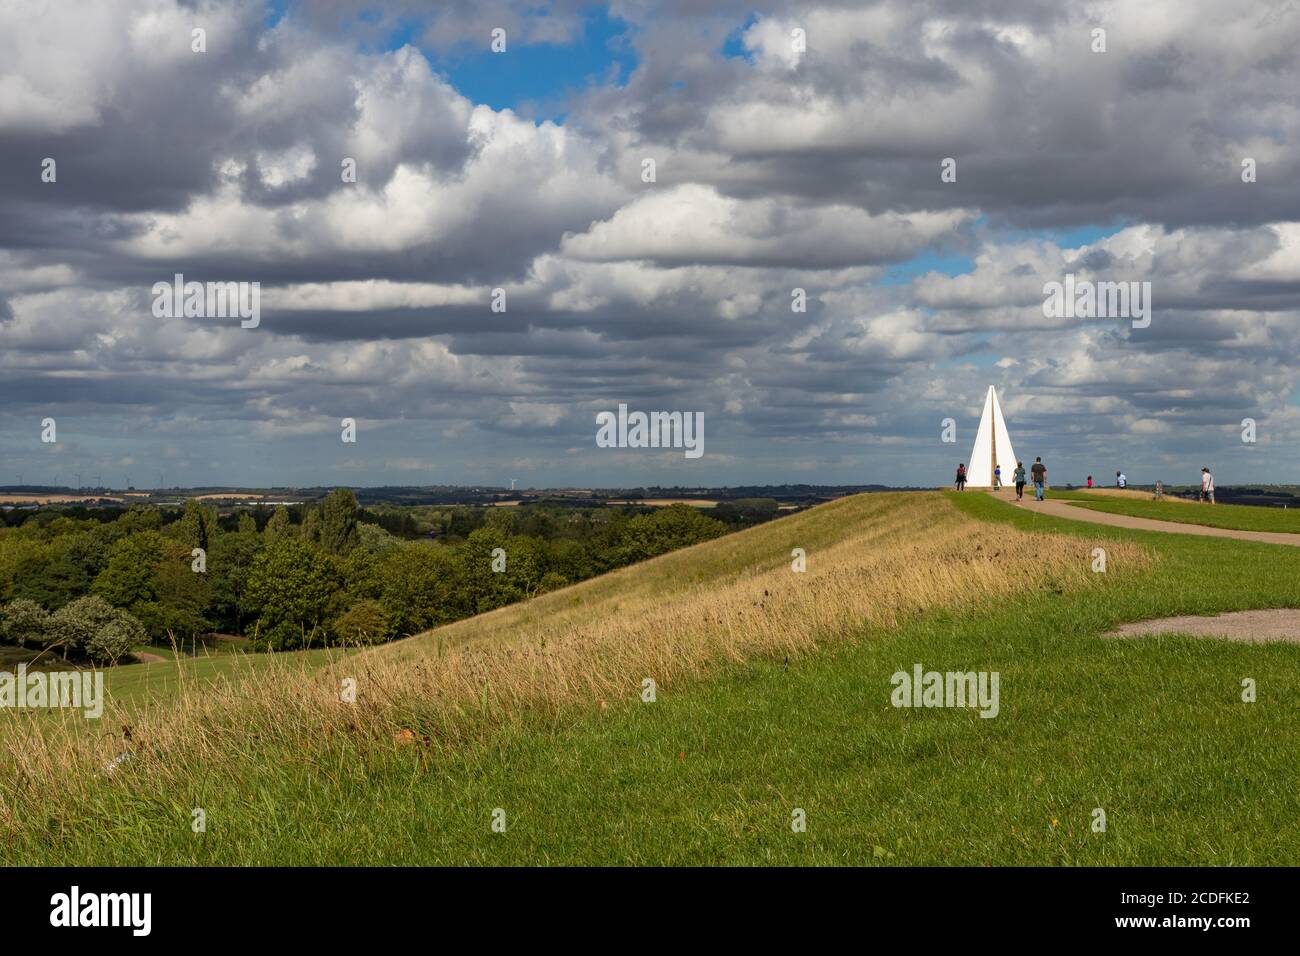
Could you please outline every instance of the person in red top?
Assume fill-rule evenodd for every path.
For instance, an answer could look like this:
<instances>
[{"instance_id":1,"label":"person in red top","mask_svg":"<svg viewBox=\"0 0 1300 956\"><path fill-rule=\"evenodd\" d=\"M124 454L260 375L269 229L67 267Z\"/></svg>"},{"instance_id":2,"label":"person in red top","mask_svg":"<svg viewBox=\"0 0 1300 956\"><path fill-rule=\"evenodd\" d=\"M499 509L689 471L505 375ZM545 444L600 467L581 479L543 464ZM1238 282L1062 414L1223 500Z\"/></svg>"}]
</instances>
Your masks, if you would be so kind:
<instances>
[{"instance_id":1,"label":"person in red top","mask_svg":"<svg viewBox=\"0 0 1300 956\"><path fill-rule=\"evenodd\" d=\"M1093 478L1090 474L1087 478L1087 487L1092 489L1093 485Z\"/></svg>"},{"instance_id":2,"label":"person in red top","mask_svg":"<svg viewBox=\"0 0 1300 956\"><path fill-rule=\"evenodd\" d=\"M964 463L960 463L957 469L956 476L956 485L958 491L962 491L967 480L967 473Z\"/></svg>"}]
</instances>

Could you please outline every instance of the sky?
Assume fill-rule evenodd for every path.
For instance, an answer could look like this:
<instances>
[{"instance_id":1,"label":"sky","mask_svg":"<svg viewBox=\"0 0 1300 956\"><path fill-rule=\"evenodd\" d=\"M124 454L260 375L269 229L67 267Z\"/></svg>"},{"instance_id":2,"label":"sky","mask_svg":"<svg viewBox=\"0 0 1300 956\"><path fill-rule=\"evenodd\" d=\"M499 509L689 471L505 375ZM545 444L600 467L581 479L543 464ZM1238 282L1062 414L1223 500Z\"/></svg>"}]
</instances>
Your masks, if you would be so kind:
<instances>
[{"instance_id":1,"label":"sky","mask_svg":"<svg viewBox=\"0 0 1300 956\"><path fill-rule=\"evenodd\" d=\"M483 484L520 487L780 484L944 485L969 454L987 386L996 385L1018 456L1043 458L1058 484L1125 472L1131 482L1193 483L1207 464L1222 484L1300 482L1300 66L1300 2L889 0L856 3L470 2L0 0L0 485L269 486ZM704 452L597 445L597 415L619 408L702 415ZM1071 274L1078 283L1134 283L1149 291L1150 317L1048 314L1046 289ZM259 321L165 307L154 284L184 281L258 284Z\"/></svg>"}]
</instances>

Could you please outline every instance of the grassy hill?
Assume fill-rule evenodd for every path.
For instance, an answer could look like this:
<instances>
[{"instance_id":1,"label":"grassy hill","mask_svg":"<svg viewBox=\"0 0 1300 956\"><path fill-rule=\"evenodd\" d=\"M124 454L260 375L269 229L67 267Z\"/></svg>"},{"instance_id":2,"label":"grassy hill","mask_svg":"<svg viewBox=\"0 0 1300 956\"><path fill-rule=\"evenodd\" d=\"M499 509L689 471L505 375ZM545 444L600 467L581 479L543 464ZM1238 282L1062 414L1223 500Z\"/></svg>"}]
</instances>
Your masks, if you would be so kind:
<instances>
[{"instance_id":1,"label":"grassy hill","mask_svg":"<svg viewBox=\"0 0 1300 956\"><path fill-rule=\"evenodd\" d=\"M1277 863L1294 859L1300 840L1292 826L1300 749L1294 700L1300 689L1300 648L1169 637L1121 641L1098 636L1118 622L1165 614L1300 604L1300 549L1123 531L1040 518L980 495L920 494L851 497L391 645L310 667L280 655L251 672L186 684L151 704L140 695L114 705L99 726L70 715L0 713L0 859L13 863L795 863ZM974 710L893 708L891 674L923 668L1001 673L1000 713L985 720ZM1241 702L1242 677L1257 681L1259 701ZM1106 573L1092 572L1094 547L1107 550ZM206 811L207 832L192 832L192 809ZM356 681L355 704L339 700L343 680ZM791 570L793 548L806 551L806 572ZM1095 808L1107 813L1107 832L1091 831ZM109 774L105 764L123 751L132 755ZM806 814L806 833L790 828L797 810ZM655 682L655 701L644 701L647 677Z\"/></svg>"}]
</instances>

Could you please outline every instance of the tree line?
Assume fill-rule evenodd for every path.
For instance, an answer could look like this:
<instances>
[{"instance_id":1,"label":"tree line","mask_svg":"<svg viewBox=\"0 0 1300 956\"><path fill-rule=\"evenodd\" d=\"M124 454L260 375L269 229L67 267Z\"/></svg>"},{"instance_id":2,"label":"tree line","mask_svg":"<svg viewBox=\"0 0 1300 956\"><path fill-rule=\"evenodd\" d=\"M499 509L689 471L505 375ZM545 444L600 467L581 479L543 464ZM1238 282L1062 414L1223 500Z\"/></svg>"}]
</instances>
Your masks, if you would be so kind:
<instances>
[{"instance_id":1,"label":"tree line","mask_svg":"<svg viewBox=\"0 0 1300 956\"><path fill-rule=\"evenodd\" d=\"M403 510L363 511L350 490L333 491L319 504L296 509L244 509L221 517L213 506L191 499L180 512L168 514L148 506L132 506L113 518L38 513L0 532L0 642L47 648L64 656L111 664L142 643L185 643L211 631L248 637L256 650L283 650L335 644L371 644L406 636L517 601L725 533L729 526L684 504L633 515L619 509L457 508L416 519ZM440 538L416 537L423 522Z\"/></svg>"}]
</instances>

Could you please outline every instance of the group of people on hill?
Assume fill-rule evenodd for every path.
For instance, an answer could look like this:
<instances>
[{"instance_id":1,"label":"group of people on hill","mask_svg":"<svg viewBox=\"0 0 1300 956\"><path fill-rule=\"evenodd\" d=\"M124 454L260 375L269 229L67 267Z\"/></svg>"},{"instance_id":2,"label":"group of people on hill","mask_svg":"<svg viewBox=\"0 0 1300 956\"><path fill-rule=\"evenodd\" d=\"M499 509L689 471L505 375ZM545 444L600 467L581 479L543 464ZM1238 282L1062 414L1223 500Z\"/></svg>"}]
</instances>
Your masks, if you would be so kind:
<instances>
[{"instance_id":1,"label":"group of people on hill","mask_svg":"<svg viewBox=\"0 0 1300 956\"><path fill-rule=\"evenodd\" d=\"M1031 475L1037 501L1044 500L1044 489L1047 470L1039 456L1027 473L1022 461L1018 461L1013 474L1017 500L1022 500L1027 474ZM967 471L964 463L959 463L956 474L956 486L958 491L963 491L967 482ZM993 486L996 491L1003 486L1001 464L994 466L993 479Z\"/></svg>"},{"instance_id":2,"label":"group of people on hill","mask_svg":"<svg viewBox=\"0 0 1300 956\"><path fill-rule=\"evenodd\" d=\"M1126 489L1127 481L1127 476L1121 471L1116 471L1116 482L1115 487L1119 489ZM1086 481L1086 487L1090 489L1094 487L1094 480L1092 475L1088 475Z\"/></svg>"},{"instance_id":3,"label":"group of people on hill","mask_svg":"<svg viewBox=\"0 0 1300 956\"><path fill-rule=\"evenodd\" d=\"M1036 500L1040 501L1044 500L1044 489L1047 470L1039 456L1029 470L1032 479ZM1201 472L1201 487L1199 501L1215 504L1215 494L1214 477L1208 467L1202 467ZM1027 474L1022 461L1018 461L1013 474L1017 500L1022 500ZM957 468L956 477L956 489L962 492L967 482L967 470L964 463L960 463ZM1002 470L1000 465L995 465L993 475L993 487L996 491L1002 487ZM1121 471L1116 471L1116 488L1123 489L1127 486L1127 476ZM1086 488L1094 488L1093 476L1088 474Z\"/></svg>"}]
</instances>

